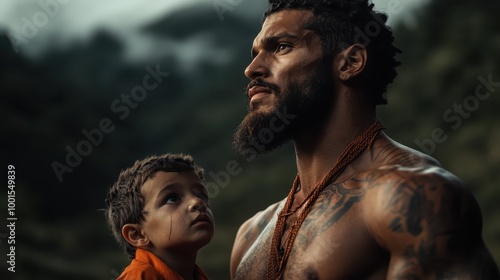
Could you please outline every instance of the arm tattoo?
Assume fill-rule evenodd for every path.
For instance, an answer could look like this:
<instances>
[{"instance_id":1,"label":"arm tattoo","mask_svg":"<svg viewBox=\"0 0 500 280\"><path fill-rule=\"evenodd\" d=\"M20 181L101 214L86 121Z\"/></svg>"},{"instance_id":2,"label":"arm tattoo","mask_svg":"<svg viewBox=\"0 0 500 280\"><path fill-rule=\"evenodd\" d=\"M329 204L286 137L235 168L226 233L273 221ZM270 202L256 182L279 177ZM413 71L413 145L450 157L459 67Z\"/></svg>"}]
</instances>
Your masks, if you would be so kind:
<instances>
[{"instance_id":1,"label":"arm tattoo","mask_svg":"<svg viewBox=\"0 0 500 280\"><path fill-rule=\"evenodd\" d=\"M404 234L409 235L408 244L402 256L403 262L396 272L396 279L422 279L424 275L434 275L435 279L472 279L467 269L453 264L462 263L467 255L471 255L470 235L471 231L461 222L462 208L461 202L463 193L437 174L426 174L421 176L406 178L398 185L393 188L388 189L387 194L389 198L386 208L389 217L393 217L388 224L388 229L398 235Z\"/></svg>"}]
</instances>

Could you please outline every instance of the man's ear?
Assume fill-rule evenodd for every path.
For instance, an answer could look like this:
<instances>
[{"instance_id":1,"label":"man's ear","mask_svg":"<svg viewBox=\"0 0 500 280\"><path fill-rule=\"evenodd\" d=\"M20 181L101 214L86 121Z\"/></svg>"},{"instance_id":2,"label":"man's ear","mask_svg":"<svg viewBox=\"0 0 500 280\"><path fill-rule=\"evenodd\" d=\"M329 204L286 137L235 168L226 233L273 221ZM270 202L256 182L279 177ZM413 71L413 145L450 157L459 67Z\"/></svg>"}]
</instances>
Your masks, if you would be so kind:
<instances>
[{"instance_id":1,"label":"man's ear","mask_svg":"<svg viewBox=\"0 0 500 280\"><path fill-rule=\"evenodd\" d=\"M125 224L122 228L122 235L127 242L133 246L137 248L140 248L148 246L150 242L148 238L144 233L142 230L141 226L138 224Z\"/></svg>"},{"instance_id":2,"label":"man's ear","mask_svg":"<svg viewBox=\"0 0 500 280\"><path fill-rule=\"evenodd\" d=\"M338 64L338 70L339 76L338 76L341 81L347 82L352 79L361 75L366 65L367 61L367 53L366 49L363 45L359 44L354 44L342 51L337 56L339 60L337 66Z\"/></svg>"}]
</instances>

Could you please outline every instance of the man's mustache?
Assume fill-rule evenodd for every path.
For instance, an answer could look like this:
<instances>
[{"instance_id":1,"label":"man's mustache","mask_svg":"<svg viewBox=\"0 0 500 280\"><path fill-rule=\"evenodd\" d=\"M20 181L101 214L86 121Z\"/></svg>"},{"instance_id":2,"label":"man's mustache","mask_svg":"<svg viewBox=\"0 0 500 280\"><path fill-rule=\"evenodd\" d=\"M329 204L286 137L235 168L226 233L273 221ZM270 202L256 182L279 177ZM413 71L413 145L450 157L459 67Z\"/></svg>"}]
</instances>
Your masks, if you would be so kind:
<instances>
[{"instance_id":1,"label":"man's mustache","mask_svg":"<svg viewBox=\"0 0 500 280\"><path fill-rule=\"evenodd\" d=\"M261 87L265 87L276 93L279 93L280 91L279 86L275 85L276 84L268 83L266 82L261 79L255 79L257 80L252 80L247 86L245 89L245 95L248 96L248 92L250 88L257 86Z\"/></svg>"}]
</instances>

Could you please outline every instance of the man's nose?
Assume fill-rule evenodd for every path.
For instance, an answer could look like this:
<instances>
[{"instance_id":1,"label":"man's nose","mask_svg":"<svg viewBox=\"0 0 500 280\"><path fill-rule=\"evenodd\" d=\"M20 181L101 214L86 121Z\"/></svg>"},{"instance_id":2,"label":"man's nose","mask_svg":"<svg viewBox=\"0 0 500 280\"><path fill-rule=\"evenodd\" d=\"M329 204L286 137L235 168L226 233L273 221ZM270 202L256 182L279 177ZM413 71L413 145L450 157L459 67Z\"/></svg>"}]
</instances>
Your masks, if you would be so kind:
<instances>
[{"instance_id":1,"label":"man's nose","mask_svg":"<svg viewBox=\"0 0 500 280\"><path fill-rule=\"evenodd\" d=\"M257 55L247 67L244 72L245 76L252 80L259 78L265 78L269 76L269 69L266 65L265 60L261 55Z\"/></svg>"}]
</instances>

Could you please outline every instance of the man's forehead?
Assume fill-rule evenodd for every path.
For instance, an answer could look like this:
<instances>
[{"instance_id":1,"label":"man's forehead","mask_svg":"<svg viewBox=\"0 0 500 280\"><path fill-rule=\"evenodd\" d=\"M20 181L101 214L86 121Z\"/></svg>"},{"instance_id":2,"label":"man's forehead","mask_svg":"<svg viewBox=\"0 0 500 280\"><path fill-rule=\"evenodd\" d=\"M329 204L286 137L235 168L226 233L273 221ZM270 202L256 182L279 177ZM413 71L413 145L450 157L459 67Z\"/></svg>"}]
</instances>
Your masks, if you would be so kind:
<instances>
[{"instance_id":1,"label":"man's forehead","mask_svg":"<svg viewBox=\"0 0 500 280\"><path fill-rule=\"evenodd\" d=\"M279 34L288 33L295 33L297 34L305 32L305 26L313 15L312 11L302 10L281 10L283 11L276 12L268 16L263 23L262 28L260 32L255 39L256 39L256 42L267 37L275 36Z\"/></svg>"}]
</instances>

